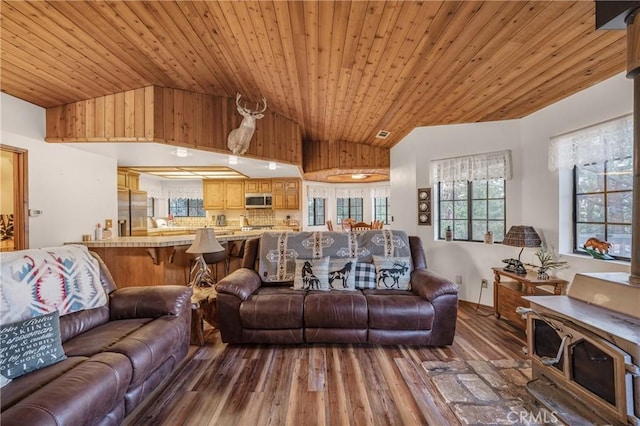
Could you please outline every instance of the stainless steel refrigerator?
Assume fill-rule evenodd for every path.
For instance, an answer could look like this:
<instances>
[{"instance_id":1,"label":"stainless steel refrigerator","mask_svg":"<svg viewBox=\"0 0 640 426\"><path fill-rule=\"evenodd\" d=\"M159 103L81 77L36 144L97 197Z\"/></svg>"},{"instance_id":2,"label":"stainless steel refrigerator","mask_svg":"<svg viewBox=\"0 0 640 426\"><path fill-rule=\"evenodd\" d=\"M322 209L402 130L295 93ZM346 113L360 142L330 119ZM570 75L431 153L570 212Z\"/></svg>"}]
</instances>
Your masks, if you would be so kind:
<instances>
[{"instance_id":1,"label":"stainless steel refrigerator","mask_svg":"<svg viewBox=\"0 0 640 426\"><path fill-rule=\"evenodd\" d=\"M147 236L147 193L144 191L125 189L118 189L118 236Z\"/></svg>"}]
</instances>

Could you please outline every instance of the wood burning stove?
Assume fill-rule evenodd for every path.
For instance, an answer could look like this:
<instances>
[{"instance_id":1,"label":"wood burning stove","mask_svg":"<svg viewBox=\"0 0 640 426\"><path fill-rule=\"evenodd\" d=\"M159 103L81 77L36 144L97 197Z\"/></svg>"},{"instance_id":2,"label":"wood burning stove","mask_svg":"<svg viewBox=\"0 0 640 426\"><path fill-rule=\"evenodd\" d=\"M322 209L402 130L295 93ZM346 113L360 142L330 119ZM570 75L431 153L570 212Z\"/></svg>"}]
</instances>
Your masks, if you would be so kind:
<instances>
[{"instance_id":1,"label":"wood burning stove","mask_svg":"<svg viewBox=\"0 0 640 426\"><path fill-rule=\"evenodd\" d=\"M532 362L532 380L527 386L530 393L559 418L569 424L601 424L640 425L640 287L629 283L626 274L577 274L570 286L566 296L529 296L524 299L531 301L531 308L517 308L527 321L527 349Z\"/></svg>"}]
</instances>

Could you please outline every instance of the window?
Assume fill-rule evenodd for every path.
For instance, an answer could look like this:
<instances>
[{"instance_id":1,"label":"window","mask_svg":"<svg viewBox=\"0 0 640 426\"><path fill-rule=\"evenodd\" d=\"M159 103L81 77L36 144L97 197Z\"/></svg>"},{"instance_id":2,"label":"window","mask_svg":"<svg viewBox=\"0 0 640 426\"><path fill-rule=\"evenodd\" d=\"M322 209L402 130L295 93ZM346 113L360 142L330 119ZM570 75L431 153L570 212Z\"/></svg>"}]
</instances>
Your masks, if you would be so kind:
<instances>
[{"instance_id":1,"label":"window","mask_svg":"<svg viewBox=\"0 0 640 426\"><path fill-rule=\"evenodd\" d=\"M169 199L169 209L168 213L176 217L205 217L205 211L203 207L203 200L200 198L175 198L173 199Z\"/></svg>"},{"instance_id":2,"label":"window","mask_svg":"<svg viewBox=\"0 0 640 426\"><path fill-rule=\"evenodd\" d=\"M549 169L553 171L558 170L573 170L573 177L567 185L572 185L573 197L573 236L567 235L567 240L571 242L574 253L585 253L582 247L587 240L593 237L610 243L609 254L618 260L631 260L631 226L633 211L632 200L633 174L633 115L630 114L572 132L551 138L549 149Z\"/></svg>"},{"instance_id":3,"label":"window","mask_svg":"<svg viewBox=\"0 0 640 426\"><path fill-rule=\"evenodd\" d=\"M438 186L438 198L439 216L438 239L444 239L446 228L451 227L454 240L473 241L483 241L485 233L490 230L493 234L494 241L499 242L504 238L505 230L505 179L491 179L483 180L448 182L440 182Z\"/></svg>"},{"instance_id":4,"label":"window","mask_svg":"<svg viewBox=\"0 0 640 426\"><path fill-rule=\"evenodd\" d=\"M312 226L325 225L325 198L308 198L308 225Z\"/></svg>"},{"instance_id":5,"label":"window","mask_svg":"<svg viewBox=\"0 0 640 426\"><path fill-rule=\"evenodd\" d=\"M337 198L337 223L341 224L343 219L351 218L359 222L363 221L363 198Z\"/></svg>"},{"instance_id":6,"label":"window","mask_svg":"<svg viewBox=\"0 0 640 426\"><path fill-rule=\"evenodd\" d=\"M632 202L632 194L633 180L631 155L621 159L616 159L574 167L574 239L573 244L574 252L584 253L583 245L589 238L594 237L610 243L609 255L621 260L630 260L631 254L631 226L633 209Z\"/></svg>"},{"instance_id":7,"label":"window","mask_svg":"<svg viewBox=\"0 0 640 426\"><path fill-rule=\"evenodd\" d=\"M484 236L488 231L492 232L494 241L501 242L505 234L506 200L505 183L511 176L511 157L510 150L480 154L432 161L432 181L438 183L438 239L444 239L447 228L451 227L453 239L464 241L484 241Z\"/></svg>"},{"instance_id":8,"label":"window","mask_svg":"<svg viewBox=\"0 0 640 426\"><path fill-rule=\"evenodd\" d=\"M389 218L389 197L374 197L374 220L378 220L387 225L390 223Z\"/></svg>"},{"instance_id":9,"label":"window","mask_svg":"<svg viewBox=\"0 0 640 426\"><path fill-rule=\"evenodd\" d=\"M147 200L147 217L154 217L155 215L155 198L151 197L148 197Z\"/></svg>"}]
</instances>

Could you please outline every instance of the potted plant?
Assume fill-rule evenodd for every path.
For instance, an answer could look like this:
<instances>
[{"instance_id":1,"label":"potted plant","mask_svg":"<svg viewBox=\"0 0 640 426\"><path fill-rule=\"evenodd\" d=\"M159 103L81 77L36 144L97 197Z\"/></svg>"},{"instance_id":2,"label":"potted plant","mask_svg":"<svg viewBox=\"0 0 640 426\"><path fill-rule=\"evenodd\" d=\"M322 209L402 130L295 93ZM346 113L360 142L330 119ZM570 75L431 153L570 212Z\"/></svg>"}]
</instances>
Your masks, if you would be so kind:
<instances>
[{"instance_id":1,"label":"potted plant","mask_svg":"<svg viewBox=\"0 0 640 426\"><path fill-rule=\"evenodd\" d=\"M535 254L539 261L541 265L536 266L538 274L538 279L549 279L549 275L547 273L548 270L562 267L568 263L564 261L554 261L552 253L548 251L544 243L536 252Z\"/></svg>"}]
</instances>

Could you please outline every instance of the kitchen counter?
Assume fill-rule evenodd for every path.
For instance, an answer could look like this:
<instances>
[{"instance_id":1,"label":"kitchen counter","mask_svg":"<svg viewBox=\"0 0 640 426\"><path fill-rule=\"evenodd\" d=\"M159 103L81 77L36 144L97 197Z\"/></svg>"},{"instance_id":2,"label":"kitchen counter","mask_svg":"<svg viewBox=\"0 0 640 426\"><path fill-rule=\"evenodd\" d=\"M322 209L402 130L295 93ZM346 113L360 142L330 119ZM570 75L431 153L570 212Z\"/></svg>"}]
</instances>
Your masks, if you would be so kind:
<instances>
[{"instance_id":1,"label":"kitchen counter","mask_svg":"<svg viewBox=\"0 0 640 426\"><path fill-rule=\"evenodd\" d=\"M111 273L118 287L161 285L184 285L188 283L189 271L194 255L186 252L195 239L194 233L187 235L114 237L110 239L97 241L71 242L66 244L81 244L86 246L101 257ZM232 234L216 236L219 242L246 240L259 237L265 231L261 230L237 232Z\"/></svg>"}]
</instances>

